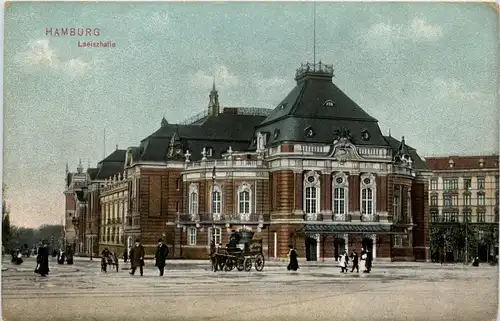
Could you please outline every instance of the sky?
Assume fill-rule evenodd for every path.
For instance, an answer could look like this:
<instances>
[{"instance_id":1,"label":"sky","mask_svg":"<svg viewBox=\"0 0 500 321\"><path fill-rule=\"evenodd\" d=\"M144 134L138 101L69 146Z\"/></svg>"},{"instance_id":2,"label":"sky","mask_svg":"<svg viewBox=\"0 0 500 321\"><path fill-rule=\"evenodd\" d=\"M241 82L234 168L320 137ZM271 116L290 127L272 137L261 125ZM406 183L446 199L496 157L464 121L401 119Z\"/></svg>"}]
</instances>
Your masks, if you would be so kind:
<instances>
[{"instance_id":1,"label":"sky","mask_svg":"<svg viewBox=\"0 0 500 321\"><path fill-rule=\"evenodd\" d=\"M7 186L6 197L13 224L30 227L61 223L64 213L64 184L66 162L74 172L81 157L84 168L93 167L117 145L120 149L138 145L141 140L159 128L163 115L173 124L206 109L214 76L222 106L228 107L254 107L275 108L295 85L294 74L300 64L313 60L313 5L309 3L114 3L76 2L72 3L10 3L5 9L4 98L4 182ZM404 135L408 144L417 149L421 156L460 154L490 154L498 152L498 119L497 114L499 54L497 12L490 5L475 3L317 3L316 8L316 60L333 65L335 70L334 83L378 121L383 132L399 139ZM70 28L99 28L100 36L50 36L45 29ZM78 41L112 41L115 47L80 48ZM104 146L104 129L106 129L106 150Z\"/></svg>"}]
</instances>

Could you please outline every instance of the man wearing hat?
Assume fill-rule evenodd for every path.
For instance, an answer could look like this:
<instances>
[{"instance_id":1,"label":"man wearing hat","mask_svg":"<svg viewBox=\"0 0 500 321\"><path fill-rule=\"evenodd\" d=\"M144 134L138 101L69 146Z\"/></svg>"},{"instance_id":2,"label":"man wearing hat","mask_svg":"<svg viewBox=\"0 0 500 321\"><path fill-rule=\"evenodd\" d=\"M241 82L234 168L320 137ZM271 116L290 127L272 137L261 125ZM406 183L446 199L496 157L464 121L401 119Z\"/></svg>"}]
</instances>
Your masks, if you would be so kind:
<instances>
[{"instance_id":1,"label":"man wearing hat","mask_svg":"<svg viewBox=\"0 0 500 321\"><path fill-rule=\"evenodd\" d=\"M160 272L160 276L163 276L166 263L166 261L169 251L168 247L164 244L162 239L160 238L158 241L157 252L156 250L155 261L155 266L158 267L158 268Z\"/></svg>"},{"instance_id":2,"label":"man wearing hat","mask_svg":"<svg viewBox=\"0 0 500 321\"><path fill-rule=\"evenodd\" d=\"M140 271L140 275L143 276L144 257L145 255L144 247L141 245L139 239L136 239L135 246L131 249L130 253L131 267L132 269L130 273L132 275L134 275L137 267L139 267Z\"/></svg>"}]
</instances>

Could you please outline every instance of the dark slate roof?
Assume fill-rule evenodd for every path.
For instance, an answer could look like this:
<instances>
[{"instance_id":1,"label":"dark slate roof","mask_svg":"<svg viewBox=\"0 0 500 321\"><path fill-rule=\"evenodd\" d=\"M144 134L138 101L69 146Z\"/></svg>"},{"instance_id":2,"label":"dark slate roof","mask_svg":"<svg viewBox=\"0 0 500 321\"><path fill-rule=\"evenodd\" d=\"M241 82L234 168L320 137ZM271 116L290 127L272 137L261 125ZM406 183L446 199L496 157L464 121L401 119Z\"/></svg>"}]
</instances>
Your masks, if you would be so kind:
<instances>
[{"instance_id":1,"label":"dark slate roof","mask_svg":"<svg viewBox=\"0 0 500 321\"><path fill-rule=\"evenodd\" d=\"M95 175L94 179L99 180L103 180L109 178L114 175L115 175L124 171L124 166L125 160L126 150L117 149L114 151L104 159L98 163L97 169L97 173Z\"/></svg>"},{"instance_id":2,"label":"dark slate roof","mask_svg":"<svg viewBox=\"0 0 500 321\"><path fill-rule=\"evenodd\" d=\"M306 233L324 234L335 233L395 233L391 225L375 224L364 223L362 224L307 224L297 230L297 232Z\"/></svg>"},{"instance_id":3,"label":"dark slate roof","mask_svg":"<svg viewBox=\"0 0 500 321\"><path fill-rule=\"evenodd\" d=\"M93 180L98 172L98 169L96 168L88 168L87 171L88 174L90 179Z\"/></svg>"},{"instance_id":4,"label":"dark slate roof","mask_svg":"<svg viewBox=\"0 0 500 321\"><path fill-rule=\"evenodd\" d=\"M331 143L335 137L334 132L343 128L348 129L353 139L353 143L357 145L388 146L378 126L378 121L367 113L332 82L332 74L313 72L304 72L302 77L297 78L297 84L286 97L278 105L270 115L258 126L257 130L270 133L268 144L273 145L286 142L321 143ZM311 126L315 133L314 137L307 137L305 129ZM361 138L362 131L366 129L371 137L366 141ZM325 101L333 101L334 106L330 107L324 106ZM275 130L279 130L279 135L274 136Z\"/></svg>"},{"instance_id":5,"label":"dark slate roof","mask_svg":"<svg viewBox=\"0 0 500 321\"><path fill-rule=\"evenodd\" d=\"M406 148L409 154L413 161L413 165L415 169L426 170L430 170L427 164L418 154L415 148L412 147L406 144ZM388 143L392 150L394 156L398 151L400 144L401 146L401 141L398 140L391 136L384 136L384 137Z\"/></svg>"},{"instance_id":6,"label":"dark slate roof","mask_svg":"<svg viewBox=\"0 0 500 321\"><path fill-rule=\"evenodd\" d=\"M183 152L189 149L192 161L202 159L201 153L204 147L211 147L213 150L213 157L220 158L223 153L231 146L233 150L246 150L250 143L256 125L263 121L266 116L239 113L238 109L229 108L225 108L223 112L214 117L204 117L189 124L165 124L149 136L141 141L138 152L140 160L147 161L163 161L167 160L167 154L172 136L176 135L182 147Z\"/></svg>"}]
</instances>

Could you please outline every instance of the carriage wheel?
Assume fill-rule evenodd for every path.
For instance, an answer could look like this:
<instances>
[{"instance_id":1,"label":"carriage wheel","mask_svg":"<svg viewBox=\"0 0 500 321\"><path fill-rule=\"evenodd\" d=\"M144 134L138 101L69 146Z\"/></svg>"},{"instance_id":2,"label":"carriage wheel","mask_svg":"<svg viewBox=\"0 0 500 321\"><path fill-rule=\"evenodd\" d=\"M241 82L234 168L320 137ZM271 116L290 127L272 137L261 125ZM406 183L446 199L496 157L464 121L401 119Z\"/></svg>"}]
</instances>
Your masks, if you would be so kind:
<instances>
[{"instance_id":1,"label":"carriage wheel","mask_svg":"<svg viewBox=\"0 0 500 321\"><path fill-rule=\"evenodd\" d=\"M241 259L241 258L237 260L237 264L236 267L238 271L243 271L244 269L244 259Z\"/></svg>"},{"instance_id":2,"label":"carriage wheel","mask_svg":"<svg viewBox=\"0 0 500 321\"><path fill-rule=\"evenodd\" d=\"M224 270L227 271L231 271L234 267L233 260L231 258L227 258L226 262L225 263Z\"/></svg>"},{"instance_id":3,"label":"carriage wheel","mask_svg":"<svg viewBox=\"0 0 500 321\"><path fill-rule=\"evenodd\" d=\"M264 267L265 263L265 261L264 256L260 253L258 253L255 258L255 269L258 271L262 271Z\"/></svg>"},{"instance_id":4,"label":"carriage wheel","mask_svg":"<svg viewBox=\"0 0 500 321\"><path fill-rule=\"evenodd\" d=\"M245 258L244 261L243 266L244 264L244 270L247 272L251 271L252 266L252 262L251 258Z\"/></svg>"}]
</instances>

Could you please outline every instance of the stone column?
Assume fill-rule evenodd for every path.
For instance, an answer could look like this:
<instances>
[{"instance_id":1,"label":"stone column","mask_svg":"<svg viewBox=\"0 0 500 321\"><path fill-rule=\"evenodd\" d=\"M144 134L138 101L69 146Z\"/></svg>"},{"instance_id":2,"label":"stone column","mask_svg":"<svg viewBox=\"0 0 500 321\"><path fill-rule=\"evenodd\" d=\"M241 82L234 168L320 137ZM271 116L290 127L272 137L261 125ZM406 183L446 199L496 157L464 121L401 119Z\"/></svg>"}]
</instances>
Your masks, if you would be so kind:
<instances>
[{"instance_id":1,"label":"stone column","mask_svg":"<svg viewBox=\"0 0 500 321\"><path fill-rule=\"evenodd\" d=\"M349 252L349 236L347 233L343 235L344 240L345 244L345 249L348 254Z\"/></svg>"}]
</instances>

